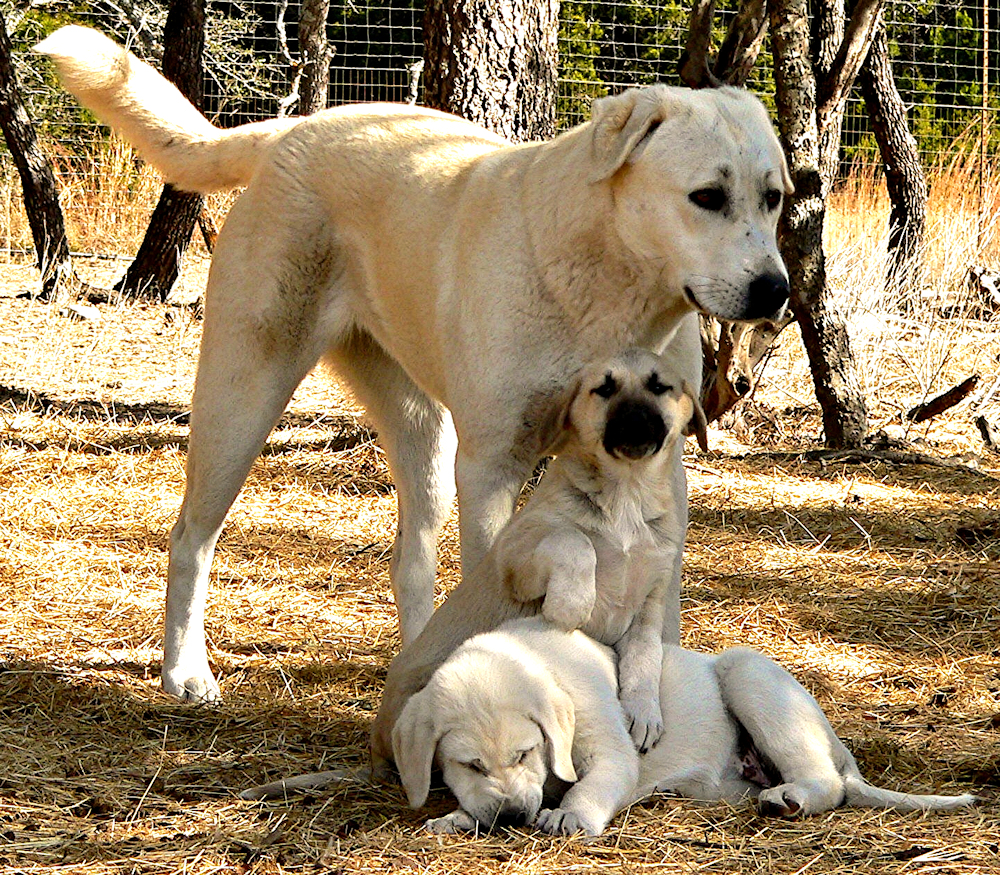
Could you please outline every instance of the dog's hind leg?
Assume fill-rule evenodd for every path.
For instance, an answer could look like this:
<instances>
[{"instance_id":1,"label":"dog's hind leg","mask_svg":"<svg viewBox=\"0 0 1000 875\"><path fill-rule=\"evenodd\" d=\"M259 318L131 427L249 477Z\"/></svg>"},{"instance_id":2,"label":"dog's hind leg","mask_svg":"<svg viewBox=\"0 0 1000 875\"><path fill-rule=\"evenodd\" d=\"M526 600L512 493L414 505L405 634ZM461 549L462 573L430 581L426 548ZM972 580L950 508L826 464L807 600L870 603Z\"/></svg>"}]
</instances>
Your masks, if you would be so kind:
<instances>
[{"instance_id":1,"label":"dog's hind leg","mask_svg":"<svg viewBox=\"0 0 1000 875\"><path fill-rule=\"evenodd\" d=\"M452 509L456 489L454 472L456 439L448 411L418 388L400 366L367 333L355 331L346 343L335 349L328 355L335 369L343 375L367 411L385 451L397 493L398 522L390 569L391 582L397 609L403 646L416 638L432 614L438 536Z\"/></svg>"},{"instance_id":2,"label":"dog's hind leg","mask_svg":"<svg viewBox=\"0 0 1000 875\"><path fill-rule=\"evenodd\" d=\"M761 654L746 648L732 648L717 656L715 667L723 699L730 711L749 733L756 748L780 773L782 783L761 791L757 802L763 813L788 816L810 815L837 807L845 802L845 774L859 775L854 758L836 735L815 699L784 669Z\"/></svg>"}]
</instances>

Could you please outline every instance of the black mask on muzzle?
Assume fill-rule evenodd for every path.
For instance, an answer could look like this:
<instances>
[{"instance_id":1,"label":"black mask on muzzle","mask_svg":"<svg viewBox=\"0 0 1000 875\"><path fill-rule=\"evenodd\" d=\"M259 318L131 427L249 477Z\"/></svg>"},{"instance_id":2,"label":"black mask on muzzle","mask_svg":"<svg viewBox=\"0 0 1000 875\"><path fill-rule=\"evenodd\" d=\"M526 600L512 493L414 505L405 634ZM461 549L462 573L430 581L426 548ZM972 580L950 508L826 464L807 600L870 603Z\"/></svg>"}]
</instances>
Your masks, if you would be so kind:
<instances>
[{"instance_id":1,"label":"black mask on muzzle","mask_svg":"<svg viewBox=\"0 0 1000 875\"><path fill-rule=\"evenodd\" d=\"M667 427L659 411L654 407L647 404L626 399L610 410L604 432L603 445L605 450L609 455L632 460L638 460L657 453L661 448L667 435Z\"/></svg>"}]
</instances>

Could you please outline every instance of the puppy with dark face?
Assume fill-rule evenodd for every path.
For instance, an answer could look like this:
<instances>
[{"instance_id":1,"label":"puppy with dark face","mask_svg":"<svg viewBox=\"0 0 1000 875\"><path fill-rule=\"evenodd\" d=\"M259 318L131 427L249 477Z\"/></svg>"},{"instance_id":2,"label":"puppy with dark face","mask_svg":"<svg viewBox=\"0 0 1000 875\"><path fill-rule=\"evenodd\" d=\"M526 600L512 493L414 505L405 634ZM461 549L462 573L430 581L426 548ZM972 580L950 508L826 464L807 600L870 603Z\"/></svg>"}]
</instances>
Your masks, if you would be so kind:
<instances>
[{"instance_id":1,"label":"puppy with dark face","mask_svg":"<svg viewBox=\"0 0 1000 875\"><path fill-rule=\"evenodd\" d=\"M584 370L554 409L547 427L549 449L556 457L523 508L504 529L482 563L450 595L418 638L402 650L390 667L381 705L372 732L373 765L380 772L395 758L390 734L409 698L426 686L435 670L465 640L515 618L542 614L560 629L580 629L618 652L621 702L636 749L649 750L663 730L658 691L663 640L678 640L680 564L686 527L686 490L681 454L684 433L695 432L704 444L705 419L692 389L675 377L670 362L648 351L633 348Z\"/></svg>"}]
</instances>

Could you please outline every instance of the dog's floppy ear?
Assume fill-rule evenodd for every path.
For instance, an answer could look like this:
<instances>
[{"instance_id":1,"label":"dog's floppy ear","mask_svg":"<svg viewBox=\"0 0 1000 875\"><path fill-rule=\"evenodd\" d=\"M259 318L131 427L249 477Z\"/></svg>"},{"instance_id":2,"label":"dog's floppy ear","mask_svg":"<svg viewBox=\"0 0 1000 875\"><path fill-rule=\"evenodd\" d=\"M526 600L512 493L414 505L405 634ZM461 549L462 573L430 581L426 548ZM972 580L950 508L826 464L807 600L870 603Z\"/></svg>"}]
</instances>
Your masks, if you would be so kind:
<instances>
[{"instance_id":1,"label":"dog's floppy ear","mask_svg":"<svg viewBox=\"0 0 1000 875\"><path fill-rule=\"evenodd\" d=\"M570 387L555 398L548 399L544 409L541 413L536 432L538 458L557 454L568 438L571 428L570 409L580 390L582 384L579 377L573 381Z\"/></svg>"},{"instance_id":2,"label":"dog's floppy ear","mask_svg":"<svg viewBox=\"0 0 1000 875\"><path fill-rule=\"evenodd\" d=\"M539 689L531 691L532 699L528 717L538 724L544 735L551 754L551 770L560 780L570 783L577 782L577 776L572 759L572 748L575 731L575 709L571 697L553 681L541 684Z\"/></svg>"},{"instance_id":3,"label":"dog's floppy ear","mask_svg":"<svg viewBox=\"0 0 1000 875\"><path fill-rule=\"evenodd\" d=\"M699 446L704 451L708 452L707 431L707 419L703 408L697 395L684 380L682 386L683 395L689 402L692 408L689 421L684 430L685 436L695 435Z\"/></svg>"},{"instance_id":4,"label":"dog's floppy ear","mask_svg":"<svg viewBox=\"0 0 1000 875\"><path fill-rule=\"evenodd\" d=\"M435 719L436 710L432 688L428 686L411 697L404 707L391 733L393 754L399 774L411 807L418 808L424 804L429 793L431 773L435 751L441 734Z\"/></svg>"},{"instance_id":5,"label":"dog's floppy ear","mask_svg":"<svg viewBox=\"0 0 1000 875\"><path fill-rule=\"evenodd\" d=\"M596 183L608 179L619 170L642 141L654 131L666 116L665 91L651 88L639 89L627 89L622 94L596 99L592 106L592 156L594 164L591 181Z\"/></svg>"}]
</instances>

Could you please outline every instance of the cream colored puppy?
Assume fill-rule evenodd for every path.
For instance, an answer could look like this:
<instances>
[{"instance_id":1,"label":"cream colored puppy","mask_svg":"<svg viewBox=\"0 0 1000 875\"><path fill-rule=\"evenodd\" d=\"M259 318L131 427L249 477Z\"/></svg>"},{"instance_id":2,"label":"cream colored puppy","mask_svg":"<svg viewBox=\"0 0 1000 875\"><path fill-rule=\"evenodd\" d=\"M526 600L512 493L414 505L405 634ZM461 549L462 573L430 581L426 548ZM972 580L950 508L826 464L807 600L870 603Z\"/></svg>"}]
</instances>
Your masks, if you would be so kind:
<instances>
[{"instance_id":1,"label":"cream colored puppy","mask_svg":"<svg viewBox=\"0 0 1000 875\"><path fill-rule=\"evenodd\" d=\"M655 85L596 100L592 119L548 142L516 145L455 116L407 105L355 105L223 130L211 124L160 74L96 31L73 26L60 29L35 48L52 59L66 88L182 189L205 192L245 185L218 239L206 293L204 329L191 415L185 498L171 535L162 677L165 690L184 699L211 700L220 695L205 650L204 618L211 560L226 515L270 431L299 382L324 357L365 405L387 455L398 494L399 522L391 573L403 642L412 642L433 612L437 538L458 488L463 568L474 570L512 513L518 492L545 448L541 439L564 388L582 366L630 346L670 350L679 367L696 372L701 362L695 310L743 322L778 317L788 298L787 274L776 245L776 226L791 179L763 104L734 87L694 91Z\"/></svg>"},{"instance_id":2,"label":"cream colored puppy","mask_svg":"<svg viewBox=\"0 0 1000 875\"><path fill-rule=\"evenodd\" d=\"M684 433L690 429L704 442L705 420L697 400L663 357L634 348L585 369L566 395L562 414L554 419L548 444L557 455L524 506L501 533L483 562L445 601L416 640L405 646L390 667L380 708L372 731L372 753L378 771L391 756L388 736L407 698L426 684L434 670L468 637L494 628L507 619L540 612L563 629L579 628L618 651L622 701L636 747L646 750L663 731L658 696L663 640L679 641L680 568L687 522L685 475L681 457Z\"/></svg>"},{"instance_id":3,"label":"cream colored puppy","mask_svg":"<svg viewBox=\"0 0 1000 875\"><path fill-rule=\"evenodd\" d=\"M621 807L659 791L707 801L755 798L761 813L789 817L815 814L841 806L949 811L975 803L975 796L914 795L877 788L863 780L854 758L835 733L815 700L789 673L759 653L738 647L714 656L667 646L662 667L660 696L665 730L657 746L643 756L635 752L615 692L614 653L578 632L564 632L538 617L508 622L499 629L470 639L439 667L425 687L408 701L391 734L396 761L411 806L424 805L435 760L460 806L456 811L425 824L433 832L452 832L532 823L546 833L599 835Z\"/></svg>"}]
</instances>

